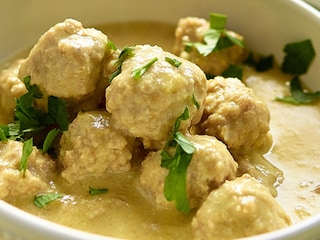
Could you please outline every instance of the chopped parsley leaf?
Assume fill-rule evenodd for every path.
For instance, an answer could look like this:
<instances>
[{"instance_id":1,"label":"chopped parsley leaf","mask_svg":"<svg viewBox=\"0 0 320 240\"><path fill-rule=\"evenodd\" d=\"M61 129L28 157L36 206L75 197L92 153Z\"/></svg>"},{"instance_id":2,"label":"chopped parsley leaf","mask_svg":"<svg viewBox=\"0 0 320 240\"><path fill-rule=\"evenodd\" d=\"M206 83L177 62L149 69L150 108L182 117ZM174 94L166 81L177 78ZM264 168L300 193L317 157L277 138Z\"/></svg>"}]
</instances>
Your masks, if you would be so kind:
<instances>
[{"instance_id":1,"label":"chopped parsley leaf","mask_svg":"<svg viewBox=\"0 0 320 240\"><path fill-rule=\"evenodd\" d=\"M320 91L312 92L308 92L303 90L301 86L299 77L295 76L290 82L290 88L291 96L287 97L280 98L276 98L277 101L288 103L296 105L305 104L309 104L319 99L320 99Z\"/></svg>"},{"instance_id":2,"label":"chopped parsley leaf","mask_svg":"<svg viewBox=\"0 0 320 240\"><path fill-rule=\"evenodd\" d=\"M38 208L42 208L46 206L52 202L63 197L63 195L59 193L48 193L46 194L40 194L35 196L33 201L34 205L38 207Z\"/></svg>"},{"instance_id":3,"label":"chopped parsley leaf","mask_svg":"<svg viewBox=\"0 0 320 240\"><path fill-rule=\"evenodd\" d=\"M31 138L23 142L22 156L21 157L19 167L19 171L21 171L23 175L23 177L25 177L25 173L28 167L28 159L33 150L33 138Z\"/></svg>"},{"instance_id":4,"label":"chopped parsley leaf","mask_svg":"<svg viewBox=\"0 0 320 240\"><path fill-rule=\"evenodd\" d=\"M172 65L173 66L178 68L182 63L182 62L178 60L173 58L165 57L165 61L166 61Z\"/></svg>"},{"instance_id":5,"label":"chopped parsley leaf","mask_svg":"<svg viewBox=\"0 0 320 240\"><path fill-rule=\"evenodd\" d=\"M135 79L139 79L157 60L158 62L158 58L156 57L152 59L144 65L134 70L133 69L132 75Z\"/></svg>"},{"instance_id":6,"label":"chopped parsley leaf","mask_svg":"<svg viewBox=\"0 0 320 240\"><path fill-rule=\"evenodd\" d=\"M1 127L0 125L0 141L7 141L7 137L4 131Z\"/></svg>"},{"instance_id":7,"label":"chopped parsley leaf","mask_svg":"<svg viewBox=\"0 0 320 240\"><path fill-rule=\"evenodd\" d=\"M48 112L46 118L47 119L43 122L47 125L58 124L59 128L63 131L67 131L69 123L68 122L67 106L65 101L56 97L52 96L48 96Z\"/></svg>"},{"instance_id":8,"label":"chopped parsley leaf","mask_svg":"<svg viewBox=\"0 0 320 240\"><path fill-rule=\"evenodd\" d=\"M42 150L45 154L48 151L56 137L61 133L61 130L55 128L51 130L47 135L45 139L43 145Z\"/></svg>"},{"instance_id":9,"label":"chopped parsley leaf","mask_svg":"<svg viewBox=\"0 0 320 240\"><path fill-rule=\"evenodd\" d=\"M134 47L129 47L127 46L123 48L119 55L118 59L115 63L115 65L117 68L111 75L109 78L109 83L111 83L113 79L121 73L122 69L122 65L125 60L130 57L134 55Z\"/></svg>"},{"instance_id":10,"label":"chopped parsley leaf","mask_svg":"<svg viewBox=\"0 0 320 240\"><path fill-rule=\"evenodd\" d=\"M89 194L92 195L96 195L103 194L108 192L108 189L106 188L93 188L89 186Z\"/></svg>"},{"instance_id":11,"label":"chopped parsley leaf","mask_svg":"<svg viewBox=\"0 0 320 240\"><path fill-rule=\"evenodd\" d=\"M269 70L273 67L274 61L274 57L272 54L265 56L262 55L256 56L252 53L251 52L246 60L246 63L250 66L254 67L257 72L263 72Z\"/></svg>"},{"instance_id":12,"label":"chopped parsley leaf","mask_svg":"<svg viewBox=\"0 0 320 240\"><path fill-rule=\"evenodd\" d=\"M256 64L255 69L259 72L263 72L269 70L273 67L274 56L272 55L267 55L269 56L261 57L259 60Z\"/></svg>"},{"instance_id":13,"label":"chopped parsley leaf","mask_svg":"<svg viewBox=\"0 0 320 240\"><path fill-rule=\"evenodd\" d=\"M15 115L15 126L19 125L20 133L14 133L15 136L22 136L26 133L34 133L38 132L43 129L49 125L58 124L60 129L64 131L68 129L68 115L66 110L67 106L64 100L51 96L48 97L48 113L35 108L33 102L35 98L40 98L43 96L36 85L30 85L30 76L24 78L24 82L28 92L16 100Z\"/></svg>"},{"instance_id":14,"label":"chopped parsley leaf","mask_svg":"<svg viewBox=\"0 0 320 240\"><path fill-rule=\"evenodd\" d=\"M112 50L117 50L117 48L115 44L110 40L108 39L107 43L107 47L111 49Z\"/></svg>"},{"instance_id":15,"label":"chopped parsley leaf","mask_svg":"<svg viewBox=\"0 0 320 240\"><path fill-rule=\"evenodd\" d=\"M312 43L310 39L308 39L303 41L290 43L286 44L283 50L286 54L286 55L282 64L281 68L284 73L287 73L297 75L301 75L306 73L311 63L315 56L315 51L313 47Z\"/></svg>"},{"instance_id":16,"label":"chopped parsley leaf","mask_svg":"<svg viewBox=\"0 0 320 240\"><path fill-rule=\"evenodd\" d=\"M243 76L243 71L242 67L238 66L240 65L231 64L230 65L221 75L226 78L230 78L229 77L233 78L237 78L241 80Z\"/></svg>"},{"instance_id":17,"label":"chopped parsley leaf","mask_svg":"<svg viewBox=\"0 0 320 240\"><path fill-rule=\"evenodd\" d=\"M203 42L191 42L185 43L186 48L184 49L189 53L193 47L197 49L200 54L204 56L208 56L210 54L214 51L219 51L225 48L232 47L230 46L237 45L241 47L245 47L243 41L239 39L225 29L225 26L227 18L226 15L215 13L210 13L210 28L204 33Z\"/></svg>"},{"instance_id":18,"label":"chopped parsley leaf","mask_svg":"<svg viewBox=\"0 0 320 240\"><path fill-rule=\"evenodd\" d=\"M196 107L198 110L200 108L200 104L198 102L195 97L195 96L194 92L192 95L192 99L193 103Z\"/></svg>"},{"instance_id":19,"label":"chopped parsley leaf","mask_svg":"<svg viewBox=\"0 0 320 240\"><path fill-rule=\"evenodd\" d=\"M193 153L196 149L193 145L182 133L178 131L181 125L181 121L189 118L189 111L187 106L184 111L177 119L174 125L174 130L167 143L161 153L161 167L165 168L169 170L169 172L165 179L164 190L164 195L168 201L175 201L175 205L177 209L183 213L189 213L190 209L187 194L186 184L187 170L192 158ZM175 152L172 156L169 152L169 148L174 148Z\"/></svg>"}]
</instances>

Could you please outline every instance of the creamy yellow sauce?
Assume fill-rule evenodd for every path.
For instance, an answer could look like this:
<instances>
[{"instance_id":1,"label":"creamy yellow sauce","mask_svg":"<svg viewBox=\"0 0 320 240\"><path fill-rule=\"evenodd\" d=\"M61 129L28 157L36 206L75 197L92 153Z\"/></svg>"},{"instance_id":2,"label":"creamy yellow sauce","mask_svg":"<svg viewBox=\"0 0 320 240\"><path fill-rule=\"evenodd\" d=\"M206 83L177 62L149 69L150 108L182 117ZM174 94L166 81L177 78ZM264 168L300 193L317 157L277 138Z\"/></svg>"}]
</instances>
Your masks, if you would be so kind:
<instances>
[{"instance_id":1,"label":"creamy yellow sauce","mask_svg":"<svg viewBox=\"0 0 320 240\"><path fill-rule=\"evenodd\" d=\"M136 186L137 174L135 166L132 171L121 176L111 174L101 177L91 177L70 185L58 175L52 184L58 191L66 195L61 200L54 202L41 210L32 204L32 199L23 199L12 201L11 203L35 215L75 228L99 234L131 239L192 239L191 228L190 224L193 214L186 216L180 213L154 209L153 205L141 196ZM320 212L320 196L317 187L320 183L320 149L318 145L318 139L320 135L320 116L319 105L301 106L295 106L274 101L275 97L288 94L286 83L290 78L276 69L261 73L256 73L247 66L244 70L244 80L247 85L255 90L257 95L261 97L268 105L271 113L271 120L270 125L273 138L273 147L265 156L269 161L284 172L284 182L277 188L278 192L277 200L290 216L294 224L310 216ZM147 43L161 46L168 51L172 48L174 40L174 26L157 23L127 23L99 26L95 27L101 30L120 48L126 45L141 44ZM88 190L89 186L96 188L109 188L109 193L95 196L89 195ZM136 163L142 159L135 159Z\"/></svg>"},{"instance_id":2,"label":"creamy yellow sauce","mask_svg":"<svg viewBox=\"0 0 320 240\"><path fill-rule=\"evenodd\" d=\"M271 162L284 172L284 181L278 188L278 194L277 198L279 202L292 219L293 223L297 223L309 216L319 213L320 196L317 187L320 183L320 150L318 141L320 134L320 111L319 104L303 106L297 106L280 103L273 100L280 96L289 95L286 82L290 80L290 76L285 75L276 69L263 73L256 73L246 68L245 77L247 86L253 88L256 92L267 104L271 113L271 119L270 126L273 139L273 148L264 156Z\"/></svg>"}]
</instances>

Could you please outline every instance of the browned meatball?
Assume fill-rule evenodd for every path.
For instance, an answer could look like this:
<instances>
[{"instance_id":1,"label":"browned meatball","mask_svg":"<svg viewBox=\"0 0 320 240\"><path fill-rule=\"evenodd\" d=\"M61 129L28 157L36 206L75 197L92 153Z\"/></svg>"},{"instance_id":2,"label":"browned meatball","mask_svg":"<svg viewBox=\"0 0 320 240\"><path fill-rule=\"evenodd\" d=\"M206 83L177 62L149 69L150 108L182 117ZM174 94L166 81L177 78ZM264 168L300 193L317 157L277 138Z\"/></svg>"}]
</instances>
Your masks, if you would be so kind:
<instances>
[{"instance_id":1,"label":"browned meatball","mask_svg":"<svg viewBox=\"0 0 320 240\"><path fill-rule=\"evenodd\" d=\"M213 76L221 75L231 64L235 64L240 62L243 60L244 50L241 46L235 45L223 49L219 51L215 51L206 56L201 55L195 48L190 51L186 51L185 43L196 42L203 42L205 32L210 28L210 23L206 20L201 18L191 17L179 19L175 34L176 39L173 51L173 53L179 56L197 64L206 74ZM243 41L243 37L233 32L229 31L228 32Z\"/></svg>"},{"instance_id":2,"label":"browned meatball","mask_svg":"<svg viewBox=\"0 0 320 240\"><path fill-rule=\"evenodd\" d=\"M290 225L291 221L289 217L277 202L272 196L267 188L262 185L254 178L246 174L232 181L227 181L217 189L211 192L198 211L192 221L192 227L195 240L219 239L233 239L245 237L263 233L279 229Z\"/></svg>"},{"instance_id":3,"label":"browned meatball","mask_svg":"<svg viewBox=\"0 0 320 240\"><path fill-rule=\"evenodd\" d=\"M29 75L31 76L31 84L35 84L39 86L42 91L48 95L52 95L60 98L71 99L78 102L93 94L100 79L101 70L103 61L111 56L112 51L107 47L108 39L103 33L95 29L87 28L83 28L81 23L75 20L68 19L63 22L55 25L42 35L31 51L27 59L21 65L19 73L20 79Z\"/></svg>"},{"instance_id":4,"label":"browned meatball","mask_svg":"<svg viewBox=\"0 0 320 240\"><path fill-rule=\"evenodd\" d=\"M43 153L34 146L31 154L28 159L28 166L24 177L19 168L19 166L22 154L23 142L9 140L7 141L0 141L0 199L10 200L20 196L31 197L43 191L51 189L49 184L52 179L52 175L55 167L54 163L48 155Z\"/></svg>"},{"instance_id":5,"label":"browned meatball","mask_svg":"<svg viewBox=\"0 0 320 240\"><path fill-rule=\"evenodd\" d=\"M210 135L215 136L226 144L232 153L247 152L255 145L261 145L268 135L270 115L267 105L256 96L252 89L246 87L240 80L233 78L216 77L216 78L207 81L207 94L204 113L200 125L201 132Z\"/></svg>"},{"instance_id":6,"label":"browned meatball","mask_svg":"<svg viewBox=\"0 0 320 240\"><path fill-rule=\"evenodd\" d=\"M134 47L132 56L123 61L121 73L114 78L109 86L106 90L106 108L112 115L111 117L116 127L128 133L137 138L141 138L143 143L146 148L150 148L161 149L168 138L176 120L184 111L187 106L190 113L190 118L184 121L181 126L181 131L186 130L191 124L196 124L201 118L203 110L206 93L206 78L202 70L194 64L185 60L179 58L157 46L143 45L139 45ZM144 66L154 59L157 59L144 74L137 79L133 77L134 70ZM168 62L168 59L181 61L181 66L175 66ZM199 105L199 110L196 105L195 100Z\"/></svg>"},{"instance_id":7,"label":"browned meatball","mask_svg":"<svg viewBox=\"0 0 320 240\"><path fill-rule=\"evenodd\" d=\"M60 140L60 154L59 158L64 168L61 175L70 182L74 182L89 175L96 174L102 174L108 171L118 172L130 170L130 161L132 157L131 151L132 143L120 131L113 128L109 123L110 114L104 111L94 111L92 112L80 112L70 125L68 131L64 132Z\"/></svg>"},{"instance_id":8,"label":"browned meatball","mask_svg":"<svg viewBox=\"0 0 320 240\"><path fill-rule=\"evenodd\" d=\"M193 154L192 159L187 171L187 193L191 208L198 208L213 188L217 188L219 186L227 179L231 180L235 178L237 168L237 164L223 143L213 137L204 135L186 135L187 139L196 146L196 150ZM149 154L142 163L142 170L140 178L141 187L143 191L151 200L155 202L157 206L165 208L174 206L173 203L166 201L164 194L164 184L165 178L168 173L168 169L162 168L160 167L161 159L161 151L158 151L149 153Z\"/></svg>"}]
</instances>

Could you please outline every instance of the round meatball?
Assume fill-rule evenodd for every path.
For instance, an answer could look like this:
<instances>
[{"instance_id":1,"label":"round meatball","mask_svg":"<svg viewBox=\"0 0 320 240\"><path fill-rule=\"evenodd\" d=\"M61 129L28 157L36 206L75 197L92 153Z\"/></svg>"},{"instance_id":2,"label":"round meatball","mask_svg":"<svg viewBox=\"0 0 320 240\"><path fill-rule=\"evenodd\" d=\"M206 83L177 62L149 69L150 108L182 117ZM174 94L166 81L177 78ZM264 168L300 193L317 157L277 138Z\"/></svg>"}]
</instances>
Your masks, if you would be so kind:
<instances>
[{"instance_id":1,"label":"round meatball","mask_svg":"<svg viewBox=\"0 0 320 240\"><path fill-rule=\"evenodd\" d=\"M261 184L255 179L247 174L232 181L227 181L219 188L211 192L198 211L192 221L192 228L194 235L194 239L198 240L213 239L236 239L263 233L279 229L290 225L291 221L289 217L277 202L271 195L268 189Z\"/></svg>"},{"instance_id":2,"label":"round meatball","mask_svg":"<svg viewBox=\"0 0 320 240\"><path fill-rule=\"evenodd\" d=\"M26 76L31 76L31 84L35 84L39 86L41 90L48 95L69 99L76 101L82 100L90 95L92 95L100 78L101 66L104 59L110 57L112 51L107 47L108 37L101 32L97 30L89 28L83 28L81 23L75 20L68 19L63 22L57 24L51 28L44 34L40 38L31 51L28 57L21 65L19 73L20 80Z\"/></svg>"},{"instance_id":3,"label":"round meatball","mask_svg":"<svg viewBox=\"0 0 320 240\"><path fill-rule=\"evenodd\" d=\"M205 199L211 190L218 187L227 179L234 179L237 171L237 164L223 143L215 138L210 136L200 135L187 135L186 138L197 148L193 154L192 159L187 171L187 193L191 209L192 208L198 208ZM142 191L146 196L154 201L158 207L167 208L173 206L173 203L167 201L164 195L164 182L169 170L160 166L161 162L161 151L150 152L142 163L142 170L140 180Z\"/></svg>"},{"instance_id":4,"label":"round meatball","mask_svg":"<svg viewBox=\"0 0 320 240\"><path fill-rule=\"evenodd\" d=\"M203 110L206 92L206 78L202 70L194 64L179 58L170 53L163 51L161 47L146 45L139 45L134 47L133 52L133 56L127 58L122 64L122 72L114 78L109 86L106 90L106 108L112 115L112 119L116 127L130 134L135 137L142 139L143 144L147 148L161 149L168 138L176 120L184 111L188 107L190 115L188 119L182 122L180 131L184 131L192 124L196 124L201 118ZM153 60L156 61L140 76L135 78L132 73L139 68L143 68ZM181 66L177 66L170 61L176 61L181 62Z\"/></svg>"},{"instance_id":5,"label":"round meatball","mask_svg":"<svg viewBox=\"0 0 320 240\"><path fill-rule=\"evenodd\" d=\"M8 200L23 196L24 197L32 197L37 194L50 189L50 182L53 178L52 173L54 172L55 166L54 162L48 155L43 153L34 146L32 152L28 158L28 167L24 175L19 169L20 162L22 154L23 143L21 142L9 140L7 141L0 141L0 199Z\"/></svg>"},{"instance_id":6,"label":"round meatball","mask_svg":"<svg viewBox=\"0 0 320 240\"><path fill-rule=\"evenodd\" d=\"M132 157L131 151L133 142L119 131L113 128L109 123L109 113L102 111L93 111L91 112L80 112L70 125L68 131L64 132L60 140L60 151L59 158L64 168L61 175L71 183L90 175L95 174L101 174L107 171L111 172L128 171L130 168L130 161Z\"/></svg>"},{"instance_id":7,"label":"round meatball","mask_svg":"<svg viewBox=\"0 0 320 240\"><path fill-rule=\"evenodd\" d=\"M198 50L194 48L187 52L185 44L188 43L203 42L205 33L210 27L210 23L206 20L201 18L193 17L187 17L179 20L175 33L176 38L173 53L179 56L197 64L207 75L214 76L220 75L232 64L240 63L244 58L244 48L238 45L234 45L230 47L215 51L206 56L201 55ZM243 37L231 31L227 32L240 40L243 40Z\"/></svg>"},{"instance_id":8,"label":"round meatball","mask_svg":"<svg viewBox=\"0 0 320 240\"><path fill-rule=\"evenodd\" d=\"M20 97L27 92L26 88L23 82L17 77L20 65L22 58L13 63L1 72L0 77L0 113L1 111L0 118L0 124L5 124L13 122L14 118L14 111L16 103L16 98Z\"/></svg>"},{"instance_id":9,"label":"round meatball","mask_svg":"<svg viewBox=\"0 0 320 240\"><path fill-rule=\"evenodd\" d=\"M203 116L199 126L202 133L214 136L224 142L232 153L247 152L255 145L262 145L266 138L270 143L270 138L268 138L270 115L267 105L256 96L252 89L246 87L239 79L232 78L217 77L208 81L207 96Z\"/></svg>"}]
</instances>

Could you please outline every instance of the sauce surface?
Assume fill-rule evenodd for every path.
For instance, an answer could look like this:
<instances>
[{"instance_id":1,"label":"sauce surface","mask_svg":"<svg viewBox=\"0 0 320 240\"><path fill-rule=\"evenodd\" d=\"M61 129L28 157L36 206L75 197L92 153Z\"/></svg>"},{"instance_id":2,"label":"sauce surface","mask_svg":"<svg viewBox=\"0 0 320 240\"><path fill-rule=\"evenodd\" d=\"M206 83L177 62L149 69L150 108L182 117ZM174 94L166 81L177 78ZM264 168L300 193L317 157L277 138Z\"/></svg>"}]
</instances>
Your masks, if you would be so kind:
<instances>
[{"instance_id":1,"label":"sauce surface","mask_svg":"<svg viewBox=\"0 0 320 240\"><path fill-rule=\"evenodd\" d=\"M121 176L110 174L101 179L93 176L73 184L68 184L58 175L53 183L57 191L65 194L61 201L57 201L42 209L35 207L29 199L20 199L11 203L35 215L75 228L104 235L132 239L191 239L192 235L190 223L193 215L185 216L179 213L160 210L156 210L147 200L142 197L135 185L137 174L134 167L132 171ZM319 104L306 106L295 106L274 101L276 97L288 94L288 88L285 83L291 79L275 68L263 73L258 73L245 66L244 73L244 82L256 92L268 105L271 115L270 127L273 138L273 145L270 151L263 156L284 173L284 180L277 189L278 193L277 198L280 204L290 216L294 224L310 216L320 213L320 173L320 149L318 145L318 139L320 135L320 111ZM157 23L123 23L110 25L96 26L94 28L101 30L120 48L126 45L141 44L148 44L161 46L165 50L170 51L174 42L174 26ZM99 188L107 187L109 190L108 194L93 196L88 195L88 186Z\"/></svg>"}]
</instances>

